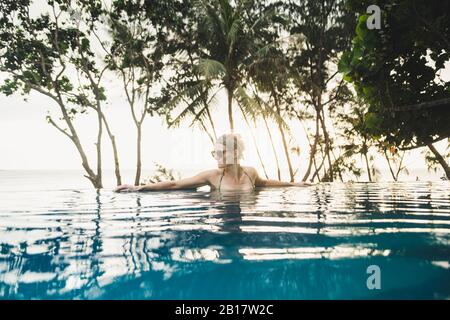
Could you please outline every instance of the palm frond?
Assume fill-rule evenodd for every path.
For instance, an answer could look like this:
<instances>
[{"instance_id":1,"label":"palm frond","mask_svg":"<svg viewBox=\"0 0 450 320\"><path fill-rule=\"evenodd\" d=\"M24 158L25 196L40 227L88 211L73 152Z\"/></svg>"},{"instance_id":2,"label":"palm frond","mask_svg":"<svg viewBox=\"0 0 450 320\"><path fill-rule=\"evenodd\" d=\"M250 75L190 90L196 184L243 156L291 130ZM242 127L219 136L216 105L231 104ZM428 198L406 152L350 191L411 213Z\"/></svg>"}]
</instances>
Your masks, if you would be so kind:
<instances>
[{"instance_id":1,"label":"palm frond","mask_svg":"<svg viewBox=\"0 0 450 320\"><path fill-rule=\"evenodd\" d=\"M207 116L207 111L209 107L209 105L207 104L205 105L204 105L202 109L201 109L196 113L194 112L195 117L194 118L189 126L190 127L192 127L196 122L200 120L201 121L205 120Z\"/></svg>"},{"instance_id":2,"label":"palm frond","mask_svg":"<svg viewBox=\"0 0 450 320\"><path fill-rule=\"evenodd\" d=\"M229 29L227 35L227 40L229 44L229 49L230 51L229 53L230 55L237 41L238 36L241 29L241 22L239 19L235 19Z\"/></svg>"},{"instance_id":3,"label":"palm frond","mask_svg":"<svg viewBox=\"0 0 450 320\"><path fill-rule=\"evenodd\" d=\"M174 97L171 99L169 101L165 106L166 108L171 109L172 109L184 102L188 101L193 100L198 96L204 93L208 90L209 90L209 86L207 82L203 81L199 81L196 83L190 83L180 92Z\"/></svg>"},{"instance_id":4,"label":"palm frond","mask_svg":"<svg viewBox=\"0 0 450 320\"><path fill-rule=\"evenodd\" d=\"M291 138L292 136L290 126L286 123L285 119L276 112L274 110L267 102L260 98L248 95L247 91L242 86L238 86L236 90L236 98L242 109L245 113L251 117L256 120L258 117L263 115L267 118L271 119L281 126L289 135Z\"/></svg>"},{"instance_id":5,"label":"palm frond","mask_svg":"<svg viewBox=\"0 0 450 320\"><path fill-rule=\"evenodd\" d=\"M213 102L215 99L215 97L220 90L219 88L213 95L212 93L211 97L206 102L204 105L204 106L200 111L196 113L194 118L189 126L190 127L192 127L197 121L202 120L203 122L207 116L208 110L211 110L211 105L215 104Z\"/></svg>"},{"instance_id":6,"label":"palm frond","mask_svg":"<svg viewBox=\"0 0 450 320\"><path fill-rule=\"evenodd\" d=\"M169 126L170 127L175 127L179 126L182 121L190 114L196 114L195 110L197 109L195 108L201 104L201 95L199 95L190 103L189 103L187 107L182 110L174 120L170 121Z\"/></svg>"},{"instance_id":7,"label":"palm frond","mask_svg":"<svg viewBox=\"0 0 450 320\"><path fill-rule=\"evenodd\" d=\"M235 93L236 93L236 98L240 106L242 111L246 114L245 115L249 116L254 120L260 115L264 112L261 105L256 100L256 99L248 95L246 91L242 86L238 86Z\"/></svg>"},{"instance_id":8,"label":"palm frond","mask_svg":"<svg viewBox=\"0 0 450 320\"><path fill-rule=\"evenodd\" d=\"M200 74L204 76L207 80L213 79L217 79L218 78L225 73L225 66L220 62L216 60L210 59L201 59L199 63L195 67Z\"/></svg>"}]
</instances>

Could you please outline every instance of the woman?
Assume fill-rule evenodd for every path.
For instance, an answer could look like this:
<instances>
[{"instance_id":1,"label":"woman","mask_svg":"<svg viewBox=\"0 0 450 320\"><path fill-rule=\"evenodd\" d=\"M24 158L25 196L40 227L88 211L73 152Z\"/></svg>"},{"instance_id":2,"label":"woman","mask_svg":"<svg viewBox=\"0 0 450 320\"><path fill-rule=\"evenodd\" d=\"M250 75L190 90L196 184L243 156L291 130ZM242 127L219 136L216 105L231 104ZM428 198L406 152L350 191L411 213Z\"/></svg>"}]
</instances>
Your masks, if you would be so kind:
<instances>
[{"instance_id":1,"label":"woman","mask_svg":"<svg viewBox=\"0 0 450 320\"><path fill-rule=\"evenodd\" d=\"M118 186L115 190L117 192L170 190L191 189L208 185L214 190L221 192L232 191L245 191L252 190L256 187L276 187L299 186L307 186L312 185L304 182L298 183L284 182L276 180L268 180L261 178L253 167L243 167L238 163L243 156L244 146L242 140L238 134L224 134L219 138L215 144L215 150L211 153L218 163L218 169L213 169L201 172L195 176L175 181L160 182L156 183L139 186L125 185Z\"/></svg>"}]
</instances>

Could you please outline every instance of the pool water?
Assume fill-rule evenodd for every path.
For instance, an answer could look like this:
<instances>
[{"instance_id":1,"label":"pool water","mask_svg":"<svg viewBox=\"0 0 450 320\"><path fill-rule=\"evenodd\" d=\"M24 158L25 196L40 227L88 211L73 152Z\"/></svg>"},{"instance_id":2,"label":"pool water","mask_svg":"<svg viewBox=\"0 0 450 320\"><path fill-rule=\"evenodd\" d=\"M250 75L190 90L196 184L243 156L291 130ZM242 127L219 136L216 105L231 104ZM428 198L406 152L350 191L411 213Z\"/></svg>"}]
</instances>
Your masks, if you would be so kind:
<instances>
[{"instance_id":1,"label":"pool water","mask_svg":"<svg viewBox=\"0 0 450 320\"><path fill-rule=\"evenodd\" d=\"M1 189L0 194L0 299L409 299L450 299L450 184L446 182L418 183L328 183L306 188L261 189L247 194L220 194L203 191L183 191L115 194L110 190L53 190ZM378 266L376 289L368 287L368 266Z\"/></svg>"}]
</instances>

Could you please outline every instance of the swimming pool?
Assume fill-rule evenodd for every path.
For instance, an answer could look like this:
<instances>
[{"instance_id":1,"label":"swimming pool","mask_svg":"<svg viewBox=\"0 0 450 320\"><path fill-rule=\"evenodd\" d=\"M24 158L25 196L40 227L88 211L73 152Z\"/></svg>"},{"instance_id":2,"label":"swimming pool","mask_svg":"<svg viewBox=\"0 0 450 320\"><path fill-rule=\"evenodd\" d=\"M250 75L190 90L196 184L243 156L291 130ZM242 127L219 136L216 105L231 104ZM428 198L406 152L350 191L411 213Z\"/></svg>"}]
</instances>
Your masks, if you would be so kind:
<instances>
[{"instance_id":1,"label":"swimming pool","mask_svg":"<svg viewBox=\"0 0 450 320\"><path fill-rule=\"evenodd\" d=\"M109 190L26 190L0 191L0 299L383 299L450 299L450 184L446 182L419 183L337 183L321 184L307 188L264 189L248 194L239 195L189 191L115 194ZM378 266L380 289L368 288L368 266Z\"/></svg>"}]
</instances>

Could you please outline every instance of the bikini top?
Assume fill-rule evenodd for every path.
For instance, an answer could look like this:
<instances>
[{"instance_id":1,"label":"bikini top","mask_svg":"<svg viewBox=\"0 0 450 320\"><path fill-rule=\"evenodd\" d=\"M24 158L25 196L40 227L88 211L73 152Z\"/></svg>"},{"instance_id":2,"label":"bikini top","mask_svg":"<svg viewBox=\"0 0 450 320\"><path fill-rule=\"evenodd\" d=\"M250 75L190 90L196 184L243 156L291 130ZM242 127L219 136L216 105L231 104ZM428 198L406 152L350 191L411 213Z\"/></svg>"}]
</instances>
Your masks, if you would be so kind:
<instances>
[{"instance_id":1,"label":"bikini top","mask_svg":"<svg viewBox=\"0 0 450 320\"><path fill-rule=\"evenodd\" d=\"M222 173L219 184L218 191L220 192L221 187L221 183L224 176L225 170L223 170ZM248 177L252 185L253 189L255 189L255 186L252 180L249 175L248 175L244 169L243 170L244 174Z\"/></svg>"}]
</instances>

